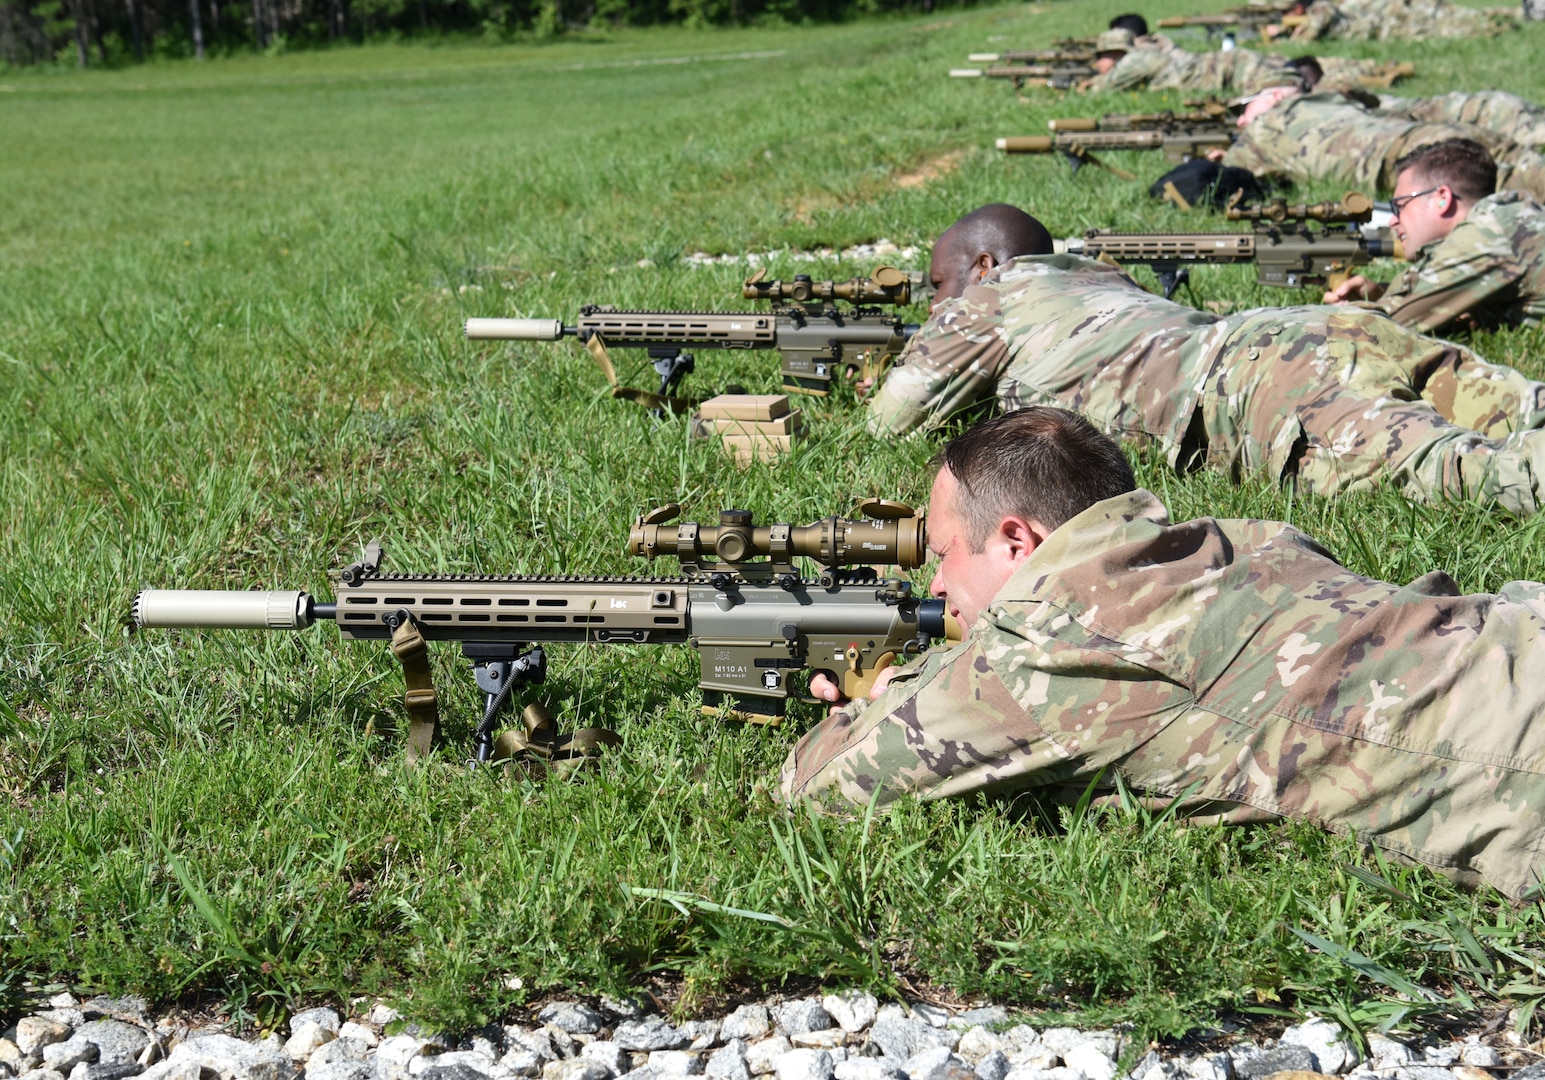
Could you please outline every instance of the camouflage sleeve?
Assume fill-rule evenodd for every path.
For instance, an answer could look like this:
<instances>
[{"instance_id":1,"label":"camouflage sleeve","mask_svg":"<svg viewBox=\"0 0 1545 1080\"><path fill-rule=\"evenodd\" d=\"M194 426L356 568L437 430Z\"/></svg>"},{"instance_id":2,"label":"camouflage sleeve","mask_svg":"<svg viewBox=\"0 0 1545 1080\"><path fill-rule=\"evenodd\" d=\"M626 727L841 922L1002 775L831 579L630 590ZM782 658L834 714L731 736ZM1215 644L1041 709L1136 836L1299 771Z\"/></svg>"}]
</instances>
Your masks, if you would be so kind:
<instances>
[{"instance_id":1,"label":"camouflage sleeve","mask_svg":"<svg viewBox=\"0 0 1545 1080\"><path fill-rule=\"evenodd\" d=\"M839 712L818 724L799 741L782 768L781 797L791 804L805 799L834 811L874 801L883 806L909 793L928 799L959 796L971 793L1067 782L1077 771L1066 750L1056 744L1014 699L985 658L982 647L969 640L948 651L932 653L912 669L897 676L878 700L854 704L852 712Z\"/></svg>"},{"instance_id":2,"label":"camouflage sleeve","mask_svg":"<svg viewBox=\"0 0 1545 1080\"><path fill-rule=\"evenodd\" d=\"M1334 21L1337 13L1335 6L1326 0L1316 0L1305 11L1302 22L1292 30L1291 39L1296 42L1310 42L1319 40L1326 32Z\"/></svg>"},{"instance_id":3,"label":"camouflage sleeve","mask_svg":"<svg viewBox=\"0 0 1545 1080\"><path fill-rule=\"evenodd\" d=\"M915 334L870 403L867 424L872 435L897 436L941 426L949 417L995 395L1000 373L1010 358L996 292L986 287L973 287L962 297L947 303Z\"/></svg>"},{"instance_id":4,"label":"camouflage sleeve","mask_svg":"<svg viewBox=\"0 0 1545 1080\"><path fill-rule=\"evenodd\" d=\"M1423 259L1394 280L1377 305L1396 322L1423 333L1434 333L1468 312L1489 306L1519 280L1523 272L1510 248L1503 244L1487 242L1480 229L1468 228L1463 222L1450 236L1436 243Z\"/></svg>"},{"instance_id":5,"label":"camouflage sleeve","mask_svg":"<svg viewBox=\"0 0 1545 1080\"><path fill-rule=\"evenodd\" d=\"M1092 92L1122 91L1144 86L1167 68L1173 61L1170 55L1159 49L1139 48L1128 52L1111 70L1090 80L1086 88Z\"/></svg>"},{"instance_id":6,"label":"camouflage sleeve","mask_svg":"<svg viewBox=\"0 0 1545 1080\"><path fill-rule=\"evenodd\" d=\"M1226 152L1221 161L1222 166L1244 169L1259 177L1274 175L1281 173L1281 166L1263 153L1261 145L1253 138L1250 130L1245 129Z\"/></svg>"}]
</instances>

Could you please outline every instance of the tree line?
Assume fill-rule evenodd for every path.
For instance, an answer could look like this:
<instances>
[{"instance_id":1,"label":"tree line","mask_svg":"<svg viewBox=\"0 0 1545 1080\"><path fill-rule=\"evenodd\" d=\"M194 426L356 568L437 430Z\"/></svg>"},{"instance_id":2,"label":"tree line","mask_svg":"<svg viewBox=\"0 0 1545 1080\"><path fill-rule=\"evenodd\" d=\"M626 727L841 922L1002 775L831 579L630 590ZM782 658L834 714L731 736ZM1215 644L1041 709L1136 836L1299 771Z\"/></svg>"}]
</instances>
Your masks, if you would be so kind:
<instances>
[{"instance_id":1,"label":"tree line","mask_svg":"<svg viewBox=\"0 0 1545 1080\"><path fill-rule=\"evenodd\" d=\"M0 66L46 64L116 67L160 57L193 57L253 50L264 51L321 47L341 41L448 35L477 35L498 39L521 35L552 36L577 26L679 24L703 26L779 22L830 21L889 11L931 11L936 3L958 6L971 0L0 0Z\"/></svg>"}]
</instances>

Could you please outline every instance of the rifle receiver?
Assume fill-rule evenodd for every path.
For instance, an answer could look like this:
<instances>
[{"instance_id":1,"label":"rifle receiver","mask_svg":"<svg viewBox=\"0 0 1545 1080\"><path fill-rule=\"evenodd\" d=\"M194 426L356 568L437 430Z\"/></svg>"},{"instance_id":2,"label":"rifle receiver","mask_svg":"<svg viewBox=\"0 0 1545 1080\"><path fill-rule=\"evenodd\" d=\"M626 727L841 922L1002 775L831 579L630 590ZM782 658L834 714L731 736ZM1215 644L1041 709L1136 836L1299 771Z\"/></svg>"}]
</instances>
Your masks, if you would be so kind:
<instances>
[{"instance_id":1,"label":"rifle receiver","mask_svg":"<svg viewBox=\"0 0 1545 1080\"><path fill-rule=\"evenodd\" d=\"M565 335L566 330L559 320L536 318L469 318L465 325L465 337L470 340L507 340L558 341Z\"/></svg>"}]
</instances>

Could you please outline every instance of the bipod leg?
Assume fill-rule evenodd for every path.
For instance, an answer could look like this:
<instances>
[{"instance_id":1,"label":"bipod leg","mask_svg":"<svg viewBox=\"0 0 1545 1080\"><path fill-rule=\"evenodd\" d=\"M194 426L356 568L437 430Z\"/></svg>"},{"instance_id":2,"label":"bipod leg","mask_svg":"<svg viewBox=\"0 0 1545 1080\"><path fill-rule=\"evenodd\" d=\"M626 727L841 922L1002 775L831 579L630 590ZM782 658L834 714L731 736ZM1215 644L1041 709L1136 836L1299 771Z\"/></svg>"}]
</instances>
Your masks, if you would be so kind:
<instances>
[{"instance_id":1,"label":"bipod leg","mask_svg":"<svg viewBox=\"0 0 1545 1080\"><path fill-rule=\"evenodd\" d=\"M660 379L658 397L669 398L675 395L684 376L695 371L695 359L692 353L683 353L678 349L670 347L650 347L647 352L654 362L654 368ZM664 418L664 407L652 410L657 418Z\"/></svg>"},{"instance_id":2,"label":"bipod leg","mask_svg":"<svg viewBox=\"0 0 1545 1080\"><path fill-rule=\"evenodd\" d=\"M524 651L522 644L465 642L462 651L473 663L476 682L485 695L484 713L474 739L476 764L486 762L492 757L497 720L516 686L544 681L546 670L545 652L540 645Z\"/></svg>"},{"instance_id":3,"label":"bipod leg","mask_svg":"<svg viewBox=\"0 0 1545 1080\"><path fill-rule=\"evenodd\" d=\"M1161 286L1164 298L1169 300L1180 285L1188 285L1188 292L1190 282L1189 267L1181 266L1154 267L1156 276Z\"/></svg>"}]
</instances>

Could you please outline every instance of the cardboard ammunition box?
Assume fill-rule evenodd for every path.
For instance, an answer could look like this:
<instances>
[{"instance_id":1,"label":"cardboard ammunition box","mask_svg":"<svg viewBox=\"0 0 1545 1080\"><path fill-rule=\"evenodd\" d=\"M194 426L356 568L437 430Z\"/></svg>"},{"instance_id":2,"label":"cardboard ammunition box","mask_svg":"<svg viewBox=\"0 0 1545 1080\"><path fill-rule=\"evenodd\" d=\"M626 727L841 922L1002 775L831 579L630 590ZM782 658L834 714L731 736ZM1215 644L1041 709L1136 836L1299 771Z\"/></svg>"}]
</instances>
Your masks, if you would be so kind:
<instances>
[{"instance_id":1,"label":"cardboard ammunition box","mask_svg":"<svg viewBox=\"0 0 1545 1080\"><path fill-rule=\"evenodd\" d=\"M787 451L805 435L802 410L790 408L785 395L721 395L704 403L700 411L691 418L691 433L694 438L718 438L730 449L738 464L743 465L756 460L770 460Z\"/></svg>"}]
</instances>

